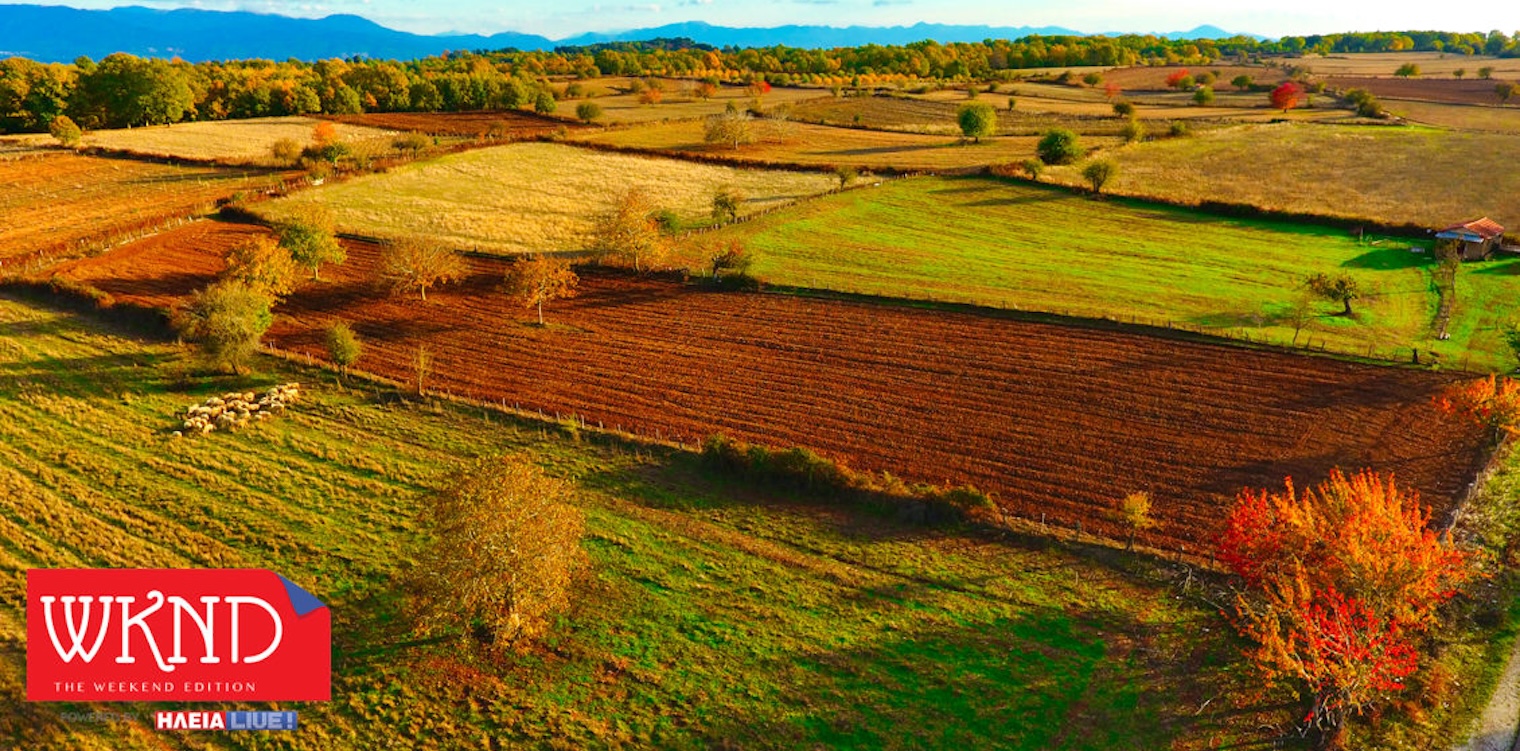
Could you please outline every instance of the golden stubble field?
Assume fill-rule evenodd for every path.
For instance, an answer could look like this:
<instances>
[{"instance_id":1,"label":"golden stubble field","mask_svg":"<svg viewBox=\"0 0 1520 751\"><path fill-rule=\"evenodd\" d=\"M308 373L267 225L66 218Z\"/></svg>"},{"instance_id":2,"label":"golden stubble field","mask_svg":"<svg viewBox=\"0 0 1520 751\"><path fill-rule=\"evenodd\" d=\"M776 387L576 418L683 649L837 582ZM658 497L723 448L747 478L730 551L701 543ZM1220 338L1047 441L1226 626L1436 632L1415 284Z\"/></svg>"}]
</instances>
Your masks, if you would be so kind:
<instances>
[{"instance_id":1,"label":"golden stubble field","mask_svg":"<svg viewBox=\"0 0 1520 751\"><path fill-rule=\"evenodd\" d=\"M777 170L756 170L595 151L562 144L524 143L455 154L299 194L261 206L260 211L275 220L306 204L319 204L331 210L341 230L386 238L416 236L432 237L459 248L511 253L584 249L596 215L612 206L629 187L641 187L656 205L675 211L684 222L699 222L710 213L713 194L722 187L737 190L744 198L740 214L748 214L825 192L838 183L835 177L820 173Z\"/></svg>"},{"instance_id":2,"label":"golden stubble field","mask_svg":"<svg viewBox=\"0 0 1520 751\"><path fill-rule=\"evenodd\" d=\"M287 117L181 123L172 125L88 132L81 145L154 156L217 161L230 164L266 164L270 162L272 146L279 140L289 139L306 146L312 142L314 129L319 120L305 117ZM388 145L395 132L343 124L335 124L338 139L352 147L373 143Z\"/></svg>"},{"instance_id":3,"label":"golden stubble field","mask_svg":"<svg viewBox=\"0 0 1520 751\"><path fill-rule=\"evenodd\" d=\"M1191 138L1163 140L1111 150L1110 155L1121 169L1106 191L1185 203L1212 201L1249 204L1268 209L1438 228L1486 214L1512 230L1520 227L1520 173L1494 167L1520 147L1520 136L1497 133L1472 133L1413 127L1278 124L1242 126L1200 133ZM1075 185L1083 183L1075 167L1050 169L1051 179Z\"/></svg>"}]
</instances>

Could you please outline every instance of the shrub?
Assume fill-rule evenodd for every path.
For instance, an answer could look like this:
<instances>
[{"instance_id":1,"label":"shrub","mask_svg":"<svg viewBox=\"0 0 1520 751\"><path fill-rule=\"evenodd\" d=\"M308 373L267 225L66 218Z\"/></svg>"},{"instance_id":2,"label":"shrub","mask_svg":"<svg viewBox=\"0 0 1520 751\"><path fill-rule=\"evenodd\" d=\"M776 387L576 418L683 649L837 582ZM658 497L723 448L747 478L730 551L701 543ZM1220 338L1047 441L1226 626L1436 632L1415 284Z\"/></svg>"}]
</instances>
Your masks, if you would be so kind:
<instances>
[{"instance_id":1,"label":"shrub","mask_svg":"<svg viewBox=\"0 0 1520 751\"><path fill-rule=\"evenodd\" d=\"M421 519L431 541L419 557L418 589L422 597L423 625L428 629L443 627L467 629L483 641L496 647L521 646L546 633L553 616L570 606L574 576L588 562L580 543L584 527L583 513L575 506L575 490L568 483L548 476L526 459L513 456L478 460L456 475L447 488L426 500Z\"/></svg>"},{"instance_id":2,"label":"shrub","mask_svg":"<svg viewBox=\"0 0 1520 751\"><path fill-rule=\"evenodd\" d=\"M581 102L576 109L576 115L578 119L585 123L590 124L603 114L602 109L599 105L594 102Z\"/></svg>"},{"instance_id":3,"label":"shrub","mask_svg":"<svg viewBox=\"0 0 1520 751\"><path fill-rule=\"evenodd\" d=\"M835 168L834 174L840 185L841 190L860 177L857 168L847 165L842 165Z\"/></svg>"},{"instance_id":4,"label":"shrub","mask_svg":"<svg viewBox=\"0 0 1520 751\"><path fill-rule=\"evenodd\" d=\"M549 114L555 111L558 106L552 91L547 88L541 88L534 99L534 111L540 114Z\"/></svg>"},{"instance_id":5,"label":"shrub","mask_svg":"<svg viewBox=\"0 0 1520 751\"><path fill-rule=\"evenodd\" d=\"M61 145L72 148L79 145L83 135L82 131L74 121L65 115L58 115L51 120L48 131Z\"/></svg>"},{"instance_id":6,"label":"shrub","mask_svg":"<svg viewBox=\"0 0 1520 751\"><path fill-rule=\"evenodd\" d=\"M275 162L286 165L293 165L299 160L302 154L302 147L295 139L283 138L274 142L271 147L271 154Z\"/></svg>"},{"instance_id":7,"label":"shrub","mask_svg":"<svg viewBox=\"0 0 1520 751\"><path fill-rule=\"evenodd\" d=\"M1194 93L1193 98L1193 102L1200 106L1206 106L1212 104L1215 98L1214 92L1212 88L1208 86L1200 86Z\"/></svg>"},{"instance_id":8,"label":"shrub","mask_svg":"<svg viewBox=\"0 0 1520 751\"><path fill-rule=\"evenodd\" d=\"M240 280L230 279L216 282L192 294L187 304L173 314L172 321L176 330L186 339L200 344L204 355L214 366L237 373L258 348L261 338L273 322L271 310L274 300L269 294Z\"/></svg>"},{"instance_id":9,"label":"shrub","mask_svg":"<svg viewBox=\"0 0 1520 751\"><path fill-rule=\"evenodd\" d=\"M1117 165L1110 160L1094 160L1086 165L1082 171L1082 175L1090 184L1095 194L1101 194L1102 190L1118 172Z\"/></svg>"},{"instance_id":10,"label":"shrub","mask_svg":"<svg viewBox=\"0 0 1520 751\"><path fill-rule=\"evenodd\" d=\"M1041 174L1044 168L1044 162L1036 158L1030 158L1022 161L1019 166L1026 175L1033 181L1038 181Z\"/></svg>"},{"instance_id":11,"label":"shrub","mask_svg":"<svg viewBox=\"0 0 1520 751\"><path fill-rule=\"evenodd\" d=\"M1190 127L1185 121L1174 121L1169 124L1168 133L1171 137L1184 137L1190 135Z\"/></svg>"},{"instance_id":12,"label":"shrub","mask_svg":"<svg viewBox=\"0 0 1520 751\"><path fill-rule=\"evenodd\" d=\"M1136 112L1136 108L1133 103L1126 101L1119 101L1112 105L1113 111L1117 116L1129 118L1135 116Z\"/></svg>"},{"instance_id":13,"label":"shrub","mask_svg":"<svg viewBox=\"0 0 1520 751\"><path fill-rule=\"evenodd\" d=\"M411 132L402 135L393 140L392 145L397 151L410 152L414 157L432 145L432 139L423 133Z\"/></svg>"},{"instance_id":14,"label":"shrub","mask_svg":"<svg viewBox=\"0 0 1520 751\"><path fill-rule=\"evenodd\" d=\"M1085 154L1085 150L1081 147L1077 134L1070 130L1058 128L1047 132L1037 144L1037 153L1042 161L1047 164L1058 165L1070 164L1078 160Z\"/></svg>"},{"instance_id":15,"label":"shrub","mask_svg":"<svg viewBox=\"0 0 1520 751\"><path fill-rule=\"evenodd\" d=\"M739 209L743 201L743 197L736 189L724 187L716 190L712 199L711 215L714 222L721 223L737 221Z\"/></svg>"},{"instance_id":16,"label":"shrub","mask_svg":"<svg viewBox=\"0 0 1520 751\"><path fill-rule=\"evenodd\" d=\"M1131 118L1125 125L1121 127L1120 134L1126 141L1131 143L1143 140L1146 134L1146 127L1139 121Z\"/></svg>"},{"instance_id":17,"label":"shrub","mask_svg":"<svg viewBox=\"0 0 1520 751\"><path fill-rule=\"evenodd\" d=\"M362 345L357 336L346 322L338 322L328 329L326 339L329 355L333 363L339 367L341 371L345 371L357 362L362 353Z\"/></svg>"}]
</instances>

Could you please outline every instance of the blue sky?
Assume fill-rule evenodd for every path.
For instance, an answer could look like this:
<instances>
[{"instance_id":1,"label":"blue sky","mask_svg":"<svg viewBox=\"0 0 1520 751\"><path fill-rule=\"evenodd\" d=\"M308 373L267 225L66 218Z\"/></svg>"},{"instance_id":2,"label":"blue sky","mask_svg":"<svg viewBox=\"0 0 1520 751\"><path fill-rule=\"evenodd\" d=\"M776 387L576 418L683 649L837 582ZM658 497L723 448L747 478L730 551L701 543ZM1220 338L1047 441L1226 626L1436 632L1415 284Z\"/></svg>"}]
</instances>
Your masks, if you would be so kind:
<instances>
[{"instance_id":1,"label":"blue sky","mask_svg":"<svg viewBox=\"0 0 1520 751\"><path fill-rule=\"evenodd\" d=\"M1169 0L1166 4L1104 0L968 0L960 3L925 0L627 0L620 2L577 0L197 0L72 0L65 2L40 2L92 9L136 4L162 8L193 7L214 10L242 10L308 17L345 13L364 16L384 25L417 33L517 31L561 38L585 31L614 31L694 20L729 26L773 26L792 23L805 24L890 26L920 22L1012 26L1063 26L1085 32L1124 31L1177 31L1209 23L1229 30L1274 36L1349 31L1432 29L1456 31L1520 30L1520 2L1405 3L1326 0L1277 0L1249 3L1214 0Z\"/></svg>"}]
</instances>

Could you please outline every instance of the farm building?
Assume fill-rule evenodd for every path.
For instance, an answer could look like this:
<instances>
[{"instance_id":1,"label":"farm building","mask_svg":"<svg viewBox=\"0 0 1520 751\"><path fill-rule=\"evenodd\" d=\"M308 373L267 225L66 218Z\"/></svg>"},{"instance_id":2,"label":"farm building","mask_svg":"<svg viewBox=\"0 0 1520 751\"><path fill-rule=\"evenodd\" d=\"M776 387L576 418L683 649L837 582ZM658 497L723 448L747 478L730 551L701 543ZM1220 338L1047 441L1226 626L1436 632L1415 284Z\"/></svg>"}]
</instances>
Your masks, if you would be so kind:
<instances>
[{"instance_id":1,"label":"farm building","mask_svg":"<svg viewBox=\"0 0 1520 751\"><path fill-rule=\"evenodd\" d=\"M1459 242L1462 260L1476 260L1485 258L1492 254L1502 241L1504 231L1503 227L1487 217L1445 228L1436 234L1437 240L1449 240Z\"/></svg>"}]
</instances>

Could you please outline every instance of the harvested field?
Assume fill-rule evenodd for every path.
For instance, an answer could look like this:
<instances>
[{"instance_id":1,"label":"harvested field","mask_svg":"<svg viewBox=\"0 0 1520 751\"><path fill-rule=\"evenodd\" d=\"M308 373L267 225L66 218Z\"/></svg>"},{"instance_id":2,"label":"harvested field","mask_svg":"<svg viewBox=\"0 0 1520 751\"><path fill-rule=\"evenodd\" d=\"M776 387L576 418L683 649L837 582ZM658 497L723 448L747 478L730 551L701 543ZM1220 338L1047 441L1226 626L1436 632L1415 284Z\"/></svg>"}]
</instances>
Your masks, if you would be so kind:
<instances>
[{"instance_id":1,"label":"harvested field","mask_svg":"<svg viewBox=\"0 0 1520 751\"><path fill-rule=\"evenodd\" d=\"M795 106L792 113L795 119L812 123L926 134L959 136L961 132L957 122L958 110L968 100L938 101L905 97L832 97ZM1117 136L1124 121L1114 116L1109 105L1085 105L1090 111L1085 116L1052 114L1025 107L1007 110L1007 95L983 94L977 98L997 109L998 135L1036 135L1055 127L1069 128L1083 135Z\"/></svg>"},{"instance_id":2,"label":"harvested field","mask_svg":"<svg viewBox=\"0 0 1520 751\"><path fill-rule=\"evenodd\" d=\"M287 117L181 123L172 125L88 132L83 139L83 146L154 156L223 162L229 164L266 164L271 162L271 149L278 140L289 139L304 145L311 143L316 120L308 117ZM366 142L388 142L393 133L375 128L340 125L337 129L338 139L354 147Z\"/></svg>"},{"instance_id":3,"label":"harvested field","mask_svg":"<svg viewBox=\"0 0 1520 751\"><path fill-rule=\"evenodd\" d=\"M705 142L702 122L687 121L584 134L577 139L589 143L699 155L746 165L789 164L827 167L845 165L880 171L929 171L970 169L1022 160L1034 156L1038 136L1003 137L985 140L980 144L963 143L959 137L925 135L833 127L800 123L784 123L779 132L761 131L763 140L736 148ZM1120 138L1091 138L1088 145L1119 145Z\"/></svg>"},{"instance_id":4,"label":"harvested field","mask_svg":"<svg viewBox=\"0 0 1520 751\"><path fill-rule=\"evenodd\" d=\"M1320 76L1393 76L1399 67L1407 63L1413 63L1419 66L1423 75L1449 77L1458 69L1465 69L1467 77L1476 77L1479 67L1493 67L1495 78L1509 78L1520 77L1520 59L1477 55L1471 56L1433 52L1338 53L1328 56L1312 55L1283 59L1281 64L1303 67Z\"/></svg>"},{"instance_id":5,"label":"harvested field","mask_svg":"<svg viewBox=\"0 0 1520 751\"><path fill-rule=\"evenodd\" d=\"M661 121L693 119L723 113L730 104L745 110L754 105L756 100L743 86L723 85L713 97L703 100L693 95L694 81L665 79L666 88L658 105L640 102L640 95L628 93L597 97L589 100L566 100L560 102L556 114L572 117L580 101L592 101L602 108L602 115L597 122L612 123L645 123ZM792 106L805 101L831 96L826 90L789 87L775 87L758 101L760 106L768 110L778 107Z\"/></svg>"},{"instance_id":6,"label":"harvested field","mask_svg":"<svg viewBox=\"0 0 1520 751\"><path fill-rule=\"evenodd\" d=\"M1154 141L1111 152L1121 170L1106 191L1176 202L1220 201L1253 205L1268 209L1370 220L1390 224L1413 223L1434 229L1487 214L1507 227L1520 227L1520 176L1511 170L1488 170L1483 180L1471 180L1473 165L1499 164L1520 145L1515 135L1466 133L1414 127L1275 124L1243 126L1206 132L1191 138ZM1053 180L1079 186L1083 184L1075 168L1053 168L1047 172ZM1412 186L1422 186L1417 196L1410 192Z\"/></svg>"},{"instance_id":7,"label":"harvested field","mask_svg":"<svg viewBox=\"0 0 1520 751\"><path fill-rule=\"evenodd\" d=\"M301 205L318 204L328 207L343 230L368 236L399 237L426 234L459 247L506 253L584 249L596 215L612 206L629 187L641 186L657 206L672 209L686 223L706 223L715 190L730 186L744 196L740 214L747 214L827 191L837 183L833 176L808 172L747 170L659 158L608 153L559 144L523 143L456 154L354 179L316 191L307 191L258 207L272 218Z\"/></svg>"},{"instance_id":8,"label":"harvested field","mask_svg":"<svg viewBox=\"0 0 1520 751\"><path fill-rule=\"evenodd\" d=\"M1520 134L1520 107L1502 107L1390 99L1383 101L1385 108L1394 115L1418 123L1459 130Z\"/></svg>"},{"instance_id":9,"label":"harvested field","mask_svg":"<svg viewBox=\"0 0 1520 751\"><path fill-rule=\"evenodd\" d=\"M378 248L353 242L347 263L293 294L282 307L268 341L279 347L322 358L325 329L338 320L349 321L367 344L360 368L406 381L417 345L426 343L435 358L430 387L692 444L715 431L771 445L812 447L858 468L890 472L913 481L971 483L996 494L1002 507L1027 519L1119 537L1123 534L1106 512L1118 498L1136 489L1152 492L1159 526L1145 536L1149 543L1196 554L1206 549L1232 496L1240 487L1317 480L1334 467L1391 469L1443 511L1471 477L1478 435L1439 416L1431 397L1460 376L1381 368L1343 362L973 315L756 294L710 292L666 281L585 269L581 297L549 305L547 329L527 324L530 313L508 307L498 292L502 262L474 259L468 283L435 291L427 303L378 293L370 280ZM182 278L186 292L203 282ZM150 294L163 293L155 277Z\"/></svg>"},{"instance_id":10,"label":"harvested field","mask_svg":"<svg viewBox=\"0 0 1520 751\"><path fill-rule=\"evenodd\" d=\"M241 191L260 190L279 180L279 174L206 167L177 166L140 161L82 156L66 152L51 152L43 155L0 161L0 183L8 187L0 193L0 215L6 219L0 227L0 260L49 255L74 255L106 247L129 236L152 230L187 217L211 211L216 201Z\"/></svg>"},{"instance_id":11,"label":"harvested field","mask_svg":"<svg viewBox=\"0 0 1520 751\"><path fill-rule=\"evenodd\" d=\"M1497 80L1483 80L1471 77L1460 80L1449 78L1343 77L1331 77L1324 79L1328 87L1334 90L1364 89L1383 99L1402 99L1444 103L1489 105L1500 106L1502 102L1495 91ZM1520 100L1511 99L1509 107L1520 105Z\"/></svg>"},{"instance_id":12,"label":"harvested field","mask_svg":"<svg viewBox=\"0 0 1520 751\"><path fill-rule=\"evenodd\" d=\"M508 140L524 140L551 133L562 127L579 127L557 119L519 111L491 111L485 112L437 113L369 113L354 115L327 115L322 118L351 126L394 131L419 132L437 136L490 137Z\"/></svg>"}]
</instances>

